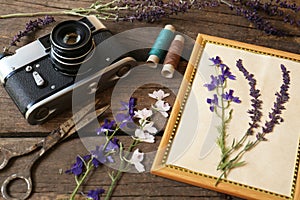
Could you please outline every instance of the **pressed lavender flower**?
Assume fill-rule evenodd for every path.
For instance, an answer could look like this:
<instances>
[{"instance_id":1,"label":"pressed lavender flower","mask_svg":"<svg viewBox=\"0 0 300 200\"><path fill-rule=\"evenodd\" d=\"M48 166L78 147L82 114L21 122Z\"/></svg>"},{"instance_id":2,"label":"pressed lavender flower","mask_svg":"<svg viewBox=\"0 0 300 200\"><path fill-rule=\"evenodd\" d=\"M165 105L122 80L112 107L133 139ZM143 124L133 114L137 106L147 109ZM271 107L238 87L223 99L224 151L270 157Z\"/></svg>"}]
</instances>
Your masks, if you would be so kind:
<instances>
[{"instance_id":1,"label":"pressed lavender flower","mask_svg":"<svg viewBox=\"0 0 300 200\"><path fill-rule=\"evenodd\" d=\"M268 116L270 121L266 121L263 127L262 128L262 132L258 133L256 136L259 141L263 141L267 140L264 136L269 133L272 132L276 124L281 124L284 120L281 116L283 110L285 110L284 104L288 102L289 98L288 89L289 89L290 81L290 77L289 75L290 71L287 71L286 67L282 64L281 63L281 68L283 80L283 82L280 88L280 91L275 94L276 98L276 100L274 103L272 110L269 114Z\"/></svg>"},{"instance_id":2,"label":"pressed lavender flower","mask_svg":"<svg viewBox=\"0 0 300 200\"><path fill-rule=\"evenodd\" d=\"M214 57L216 58L213 57L208 59L211 60L213 63L213 65L218 65L222 64L222 61L220 57L218 56Z\"/></svg>"},{"instance_id":3,"label":"pressed lavender flower","mask_svg":"<svg viewBox=\"0 0 300 200\"><path fill-rule=\"evenodd\" d=\"M87 197L90 199L95 200L100 200L100 196L105 192L105 190L101 188L97 188L99 189L93 190L88 191Z\"/></svg>"},{"instance_id":4,"label":"pressed lavender flower","mask_svg":"<svg viewBox=\"0 0 300 200\"><path fill-rule=\"evenodd\" d=\"M222 73L219 78L222 82L223 83L227 78L233 80L237 79L236 78L230 71L229 67L223 64L219 65L221 66L221 73Z\"/></svg>"},{"instance_id":5,"label":"pressed lavender flower","mask_svg":"<svg viewBox=\"0 0 300 200\"><path fill-rule=\"evenodd\" d=\"M263 101L259 99L260 95L261 97L260 90L256 89L256 80L254 79L254 75L249 73L245 67L244 67L241 59L238 59L236 63L237 68L241 71L248 82L248 83L250 87L250 96L252 97L251 102L252 109L248 110L248 114L250 114L251 123L250 121L249 126L249 127L246 133L248 135L252 135L253 133L253 129L259 127L259 124L257 124L261 121L262 113L261 108L262 110L262 105Z\"/></svg>"},{"instance_id":6,"label":"pressed lavender flower","mask_svg":"<svg viewBox=\"0 0 300 200\"><path fill-rule=\"evenodd\" d=\"M206 88L210 91L212 91L222 84L223 83L219 80L218 76L214 76L212 75L210 76L211 78L211 82L207 84L204 84L204 87L208 87Z\"/></svg>"},{"instance_id":7,"label":"pressed lavender flower","mask_svg":"<svg viewBox=\"0 0 300 200\"><path fill-rule=\"evenodd\" d=\"M238 103L241 103L241 99L240 101L239 97L234 97L233 94L234 91L231 89L230 88L229 92L225 92L222 96L224 100L225 99L227 101Z\"/></svg>"},{"instance_id":8,"label":"pressed lavender flower","mask_svg":"<svg viewBox=\"0 0 300 200\"><path fill-rule=\"evenodd\" d=\"M210 104L210 111L213 112L215 111L216 107L220 106L218 104L218 97L215 93L213 96L214 98L213 99L207 98L207 103Z\"/></svg>"}]
</instances>

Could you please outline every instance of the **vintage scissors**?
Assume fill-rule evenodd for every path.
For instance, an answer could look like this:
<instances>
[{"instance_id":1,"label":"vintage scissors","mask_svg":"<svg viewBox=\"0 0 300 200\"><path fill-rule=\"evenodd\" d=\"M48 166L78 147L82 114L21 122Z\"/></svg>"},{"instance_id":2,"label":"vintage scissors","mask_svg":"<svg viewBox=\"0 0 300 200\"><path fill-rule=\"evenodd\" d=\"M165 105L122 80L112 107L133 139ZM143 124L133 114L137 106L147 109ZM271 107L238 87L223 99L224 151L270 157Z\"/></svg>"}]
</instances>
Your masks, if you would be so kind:
<instances>
[{"instance_id":1,"label":"vintage scissors","mask_svg":"<svg viewBox=\"0 0 300 200\"><path fill-rule=\"evenodd\" d=\"M34 156L26 166L22 170L7 177L4 181L1 187L1 191L3 198L12 200L16 199L21 200L27 199L30 195L33 187L32 183L31 174L31 168L34 164L45 152L51 148L56 144L64 140L94 120L105 112L109 107L109 105L105 105L91 113L92 107L93 109L96 103L91 103L81 109L76 113L68 120L61 125L55 130L54 130L47 136L43 139L37 143L24 150L11 150L4 147L0 147L0 153L2 153L4 158L2 164L0 164L0 170L4 169L7 164L11 158L15 157L19 157L31 153L35 152ZM27 185L27 190L25 194L21 197L15 198L10 195L7 190L10 182L16 179L20 179L24 180Z\"/></svg>"}]
</instances>

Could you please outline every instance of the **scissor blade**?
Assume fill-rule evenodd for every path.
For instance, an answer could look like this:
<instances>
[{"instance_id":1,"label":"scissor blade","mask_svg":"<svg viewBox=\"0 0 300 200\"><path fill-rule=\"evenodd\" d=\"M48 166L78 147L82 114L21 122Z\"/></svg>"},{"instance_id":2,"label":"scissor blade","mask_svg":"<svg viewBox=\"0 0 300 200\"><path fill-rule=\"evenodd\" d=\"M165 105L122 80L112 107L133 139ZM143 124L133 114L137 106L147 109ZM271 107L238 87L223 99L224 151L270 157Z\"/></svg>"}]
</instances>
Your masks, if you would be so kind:
<instances>
[{"instance_id":1,"label":"scissor blade","mask_svg":"<svg viewBox=\"0 0 300 200\"><path fill-rule=\"evenodd\" d=\"M80 121L81 121L83 117L87 115L94 107L95 109L95 105L97 105L99 101L100 100L96 101L96 102L97 103L93 102L87 105L82 108L77 112L74 114L72 118L75 124L76 124Z\"/></svg>"},{"instance_id":2,"label":"scissor blade","mask_svg":"<svg viewBox=\"0 0 300 200\"><path fill-rule=\"evenodd\" d=\"M85 116L81 121L76 124L76 129L79 130L90 123L94 120L96 119L104 113L110 106L111 105L106 105L96 110L94 111L96 112L92 112Z\"/></svg>"},{"instance_id":3,"label":"scissor blade","mask_svg":"<svg viewBox=\"0 0 300 200\"><path fill-rule=\"evenodd\" d=\"M60 125L59 129L66 133L70 132L71 129L86 115L92 110L99 101L97 101L95 105L95 102L87 104L87 105L82 108L77 112L69 119L62 124ZM64 137L63 135L62 137Z\"/></svg>"}]
</instances>

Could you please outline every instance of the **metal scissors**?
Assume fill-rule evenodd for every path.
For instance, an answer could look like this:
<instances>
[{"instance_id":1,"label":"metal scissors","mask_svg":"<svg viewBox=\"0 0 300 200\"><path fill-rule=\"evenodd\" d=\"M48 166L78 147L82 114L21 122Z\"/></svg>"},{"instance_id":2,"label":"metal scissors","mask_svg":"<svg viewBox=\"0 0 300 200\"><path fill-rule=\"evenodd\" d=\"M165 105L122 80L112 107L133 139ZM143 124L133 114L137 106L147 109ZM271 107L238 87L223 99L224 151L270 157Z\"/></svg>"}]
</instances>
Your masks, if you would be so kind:
<instances>
[{"instance_id":1,"label":"metal scissors","mask_svg":"<svg viewBox=\"0 0 300 200\"><path fill-rule=\"evenodd\" d=\"M32 158L23 169L16 173L12 174L5 179L1 187L1 191L3 198L7 199L16 200L14 199L22 200L26 199L30 196L33 187L32 183L31 174L31 168L38 159L46 152L56 144L64 140L94 120L105 112L110 106L108 105L103 106L94 112L89 113L95 105L95 103L91 103L81 109L70 118L47 136L40 141L33 145L23 150L11 150L4 147L0 147L0 151L4 158L2 164L0 164L0 170L4 169L8 163L11 158L18 157L29 154L35 152L34 156ZM27 186L27 191L23 196L16 198L12 197L7 191L9 183L16 179L20 179L24 180Z\"/></svg>"}]
</instances>

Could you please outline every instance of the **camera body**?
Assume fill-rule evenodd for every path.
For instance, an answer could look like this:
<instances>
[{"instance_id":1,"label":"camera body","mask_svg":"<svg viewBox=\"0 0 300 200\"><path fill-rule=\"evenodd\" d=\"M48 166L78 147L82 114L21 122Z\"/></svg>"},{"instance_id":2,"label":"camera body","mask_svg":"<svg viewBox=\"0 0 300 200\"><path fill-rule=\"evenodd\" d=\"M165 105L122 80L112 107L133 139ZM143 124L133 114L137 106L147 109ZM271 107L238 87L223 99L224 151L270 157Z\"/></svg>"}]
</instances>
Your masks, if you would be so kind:
<instances>
[{"instance_id":1,"label":"camera body","mask_svg":"<svg viewBox=\"0 0 300 200\"><path fill-rule=\"evenodd\" d=\"M116 81L127 73L132 67L136 66L136 61L130 57L124 57L112 62L109 58L101 56L101 52L95 48L104 41L112 36L111 32L94 16L89 16L78 21L74 20L70 20L62 22L55 26L50 34L44 36L35 41L24 46L17 50L15 54L10 56L5 57L0 60L0 80L11 97L21 112L30 124L41 124L57 114L72 106L72 93L75 89L82 91L82 97L94 95L96 91L105 89L113 85ZM108 44L105 45L117 45L119 44ZM110 54L106 51L105 55Z\"/></svg>"}]
</instances>

